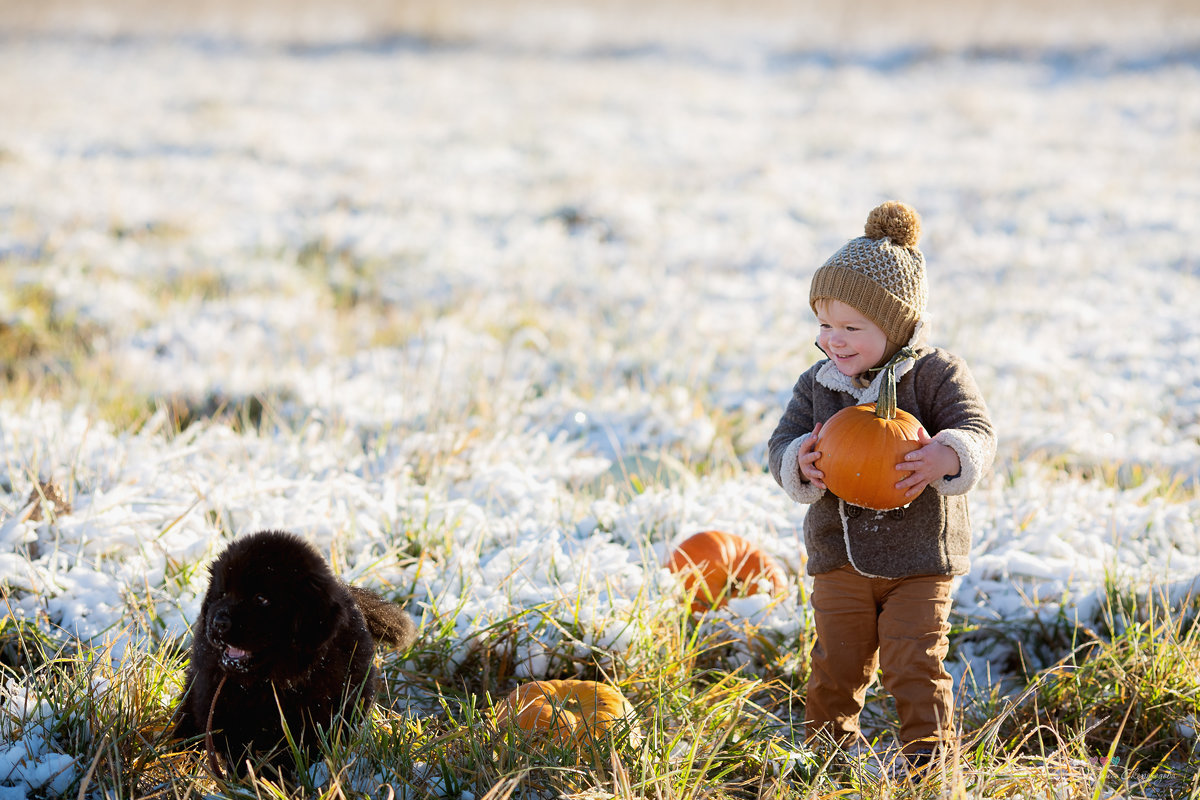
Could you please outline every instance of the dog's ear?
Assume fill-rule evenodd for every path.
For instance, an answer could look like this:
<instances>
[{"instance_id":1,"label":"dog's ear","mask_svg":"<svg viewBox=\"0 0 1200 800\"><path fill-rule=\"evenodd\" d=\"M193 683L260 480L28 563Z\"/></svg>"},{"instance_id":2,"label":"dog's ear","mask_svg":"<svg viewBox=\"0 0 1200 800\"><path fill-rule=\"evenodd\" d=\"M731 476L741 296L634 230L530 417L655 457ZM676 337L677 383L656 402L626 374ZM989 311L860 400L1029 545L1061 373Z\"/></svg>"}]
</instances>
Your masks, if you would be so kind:
<instances>
[{"instance_id":1,"label":"dog's ear","mask_svg":"<svg viewBox=\"0 0 1200 800\"><path fill-rule=\"evenodd\" d=\"M296 600L297 611L292 618L293 630L293 640L299 648L311 650L323 644L337 629L337 621L347 613L345 604L352 601L337 584L324 575L314 574L306 577L301 583L298 591L304 596Z\"/></svg>"}]
</instances>

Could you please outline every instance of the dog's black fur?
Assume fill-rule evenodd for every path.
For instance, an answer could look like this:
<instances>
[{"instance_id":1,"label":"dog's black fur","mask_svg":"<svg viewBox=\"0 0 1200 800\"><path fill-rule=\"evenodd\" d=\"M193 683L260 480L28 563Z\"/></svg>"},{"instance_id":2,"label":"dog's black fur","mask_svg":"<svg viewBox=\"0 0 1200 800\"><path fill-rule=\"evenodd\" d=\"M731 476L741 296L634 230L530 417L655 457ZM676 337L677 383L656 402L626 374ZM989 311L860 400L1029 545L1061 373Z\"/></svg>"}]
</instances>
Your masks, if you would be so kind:
<instances>
[{"instance_id":1,"label":"dog's black fur","mask_svg":"<svg viewBox=\"0 0 1200 800\"><path fill-rule=\"evenodd\" d=\"M240 772L247 759L263 757L278 767L290 763L282 725L309 755L316 753L319 730L328 730L338 720L357 722L375 699L380 679L374 661L376 641L401 649L411 646L417 633L411 617L400 607L363 588L347 586L336 577L316 549L292 533L265 531L238 538L222 552L210 568L210 583L194 628L191 658L183 694L176 711L175 736L203 745L211 732L211 746Z\"/></svg>"}]
</instances>

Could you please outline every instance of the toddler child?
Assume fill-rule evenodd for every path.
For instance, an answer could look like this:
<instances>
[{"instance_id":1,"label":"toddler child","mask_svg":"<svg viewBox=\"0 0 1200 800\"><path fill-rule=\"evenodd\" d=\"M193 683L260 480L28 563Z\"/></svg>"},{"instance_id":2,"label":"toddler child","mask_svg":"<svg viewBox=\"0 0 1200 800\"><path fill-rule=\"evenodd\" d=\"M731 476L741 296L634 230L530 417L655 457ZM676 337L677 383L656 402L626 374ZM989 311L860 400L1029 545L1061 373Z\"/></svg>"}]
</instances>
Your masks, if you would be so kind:
<instances>
[{"instance_id":1,"label":"toddler child","mask_svg":"<svg viewBox=\"0 0 1200 800\"><path fill-rule=\"evenodd\" d=\"M819 322L818 346L827 356L799 376L790 401L769 442L769 465L773 476L793 500L810 505L803 523L816 631L807 690L806 733L845 746L860 736L859 719L867 689L880 666L883 685L896 700L903 753L917 761L954 738L952 680L942 664L947 653L952 577L969 571L970 529L966 494L989 468L995 452L995 434L984 403L963 359L927 344L925 259L918 248L921 221L913 208L891 201L870 212L864 236L850 240L813 275L809 300ZM820 426L841 408L877 401L885 365L894 359L898 407L914 415L922 425L918 446L897 466L897 488L905 490L909 505L883 513L854 506L828 492L817 464Z\"/></svg>"}]
</instances>

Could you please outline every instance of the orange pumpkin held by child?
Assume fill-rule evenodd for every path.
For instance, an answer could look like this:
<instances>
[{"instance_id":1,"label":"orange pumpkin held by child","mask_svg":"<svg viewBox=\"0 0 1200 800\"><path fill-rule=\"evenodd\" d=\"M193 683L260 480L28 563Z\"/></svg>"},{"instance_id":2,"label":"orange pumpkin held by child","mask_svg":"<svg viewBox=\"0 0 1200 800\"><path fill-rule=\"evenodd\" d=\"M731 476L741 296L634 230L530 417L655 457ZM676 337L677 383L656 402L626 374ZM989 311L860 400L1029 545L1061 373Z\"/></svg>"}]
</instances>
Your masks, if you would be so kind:
<instances>
[{"instance_id":1,"label":"orange pumpkin held by child","mask_svg":"<svg viewBox=\"0 0 1200 800\"><path fill-rule=\"evenodd\" d=\"M495 710L494 720L497 725L512 724L524 731L546 733L558 744L576 744L594 740L614 730L620 725L627 725L630 737L635 740L639 737L634 709L619 690L609 684L583 680L545 680L526 683L514 689Z\"/></svg>"},{"instance_id":2,"label":"orange pumpkin held by child","mask_svg":"<svg viewBox=\"0 0 1200 800\"><path fill-rule=\"evenodd\" d=\"M759 590L760 581L765 580L770 584L772 594L781 594L786 584L784 574L776 562L766 553L743 537L722 531L710 530L694 534L677 546L671 554L666 566L671 571L680 575L687 591L695 595L692 605L693 614L723 606L729 597L756 594Z\"/></svg>"},{"instance_id":3,"label":"orange pumpkin held by child","mask_svg":"<svg viewBox=\"0 0 1200 800\"><path fill-rule=\"evenodd\" d=\"M842 409L828 419L819 431L817 447L822 454L814 464L824 475L824 484L833 494L850 504L877 511L891 510L908 504L912 500L904 495L907 490L896 489L894 485L912 473L895 469L906 454L919 447L918 440L922 425L913 415L896 407L896 384L893 361L886 368L877 403L853 406Z\"/></svg>"}]
</instances>

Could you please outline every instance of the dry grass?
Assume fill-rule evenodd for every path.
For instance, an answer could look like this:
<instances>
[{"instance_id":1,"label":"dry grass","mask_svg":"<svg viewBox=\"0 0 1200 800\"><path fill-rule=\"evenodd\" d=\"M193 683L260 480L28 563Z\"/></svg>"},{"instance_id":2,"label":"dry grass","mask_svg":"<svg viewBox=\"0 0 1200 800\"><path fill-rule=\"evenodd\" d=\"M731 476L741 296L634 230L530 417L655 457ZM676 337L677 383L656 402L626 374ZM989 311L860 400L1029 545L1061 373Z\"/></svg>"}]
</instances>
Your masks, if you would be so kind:
<instances>
[{"instance_id":1,"label":"dry grass","mask_svg":"<svg viewBox=\"0 0 1200 800\"><path fill-rule=\"evenodd\" d=\"M516 797L697 798L801 798L845 796L884 798L1100 797L1116 793L1127 798L1200 797L1192 740L1180 739L1173 723L1197 714L1196 635L1190 613L1159 608L1145 620L1113 607L1125 630L1093 641L1086 661L1068 655L1058 666L1031 676L1025 691L994 699L994 708L974 722L964 716L962 741L924 777L911 776L889 742L896 731L889 725L875 751L850 753L806 746L800 727L805 688L765 667L757 676L722 663L727 631L697 629L689 619L665 619L655 642L607 675L634 704L642 735L635 738L622 727L612 737L567 747L493 725L492 704L514 684L514 675L493 674L485 685L464 686L448 664L438 664L438 642L427 640L400 662L390 657L384 667L389 686L405 686L425 711L380 709L369 727L329 738L317 760L297 752L299 786L282 784L266 775L225 783L207 776L201 752L180 750L165 733L185 654L176 646L143 649L118 662L104 651L71 644L54 645L34 626L0 627L0 639L11 644L0 664L0 678L27 686L43 712L0 716L0 730L31 736L40 725L80 765L66 788L70 794L95 792L112 796L196 797L207 795L272 797L453 796L499 792Z\"/></svg>"}]
</instances>

